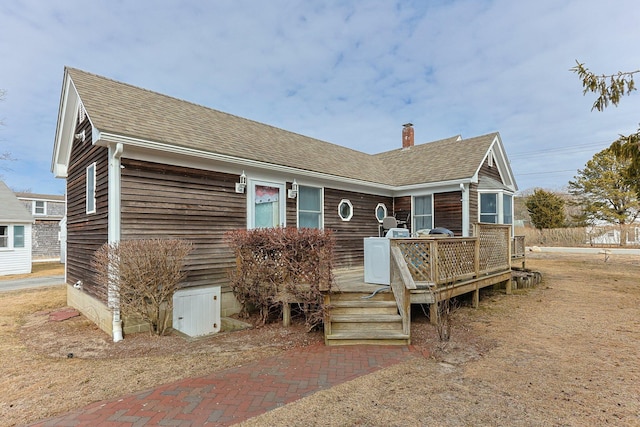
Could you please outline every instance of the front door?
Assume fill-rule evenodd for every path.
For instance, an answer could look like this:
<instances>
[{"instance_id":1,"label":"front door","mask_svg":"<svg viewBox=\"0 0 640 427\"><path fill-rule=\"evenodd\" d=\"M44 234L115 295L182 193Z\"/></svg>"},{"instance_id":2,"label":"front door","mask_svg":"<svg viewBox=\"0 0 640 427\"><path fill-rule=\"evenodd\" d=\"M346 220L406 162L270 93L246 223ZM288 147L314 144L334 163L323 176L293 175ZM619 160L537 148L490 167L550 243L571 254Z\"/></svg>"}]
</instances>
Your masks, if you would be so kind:
<instances>
[{"instance_id":1,"label":"front door","mask_svg":"<svg viewBox=\"0 0 640 427\"><path fill-rule=\"evenodd\" d=\"M260 181L252 181L250 187L250 194L251 198L250 202L249 228L262 228L285 227L285 197L284 199L285 188L284 184Z\"/></svg>"}]
</instances>

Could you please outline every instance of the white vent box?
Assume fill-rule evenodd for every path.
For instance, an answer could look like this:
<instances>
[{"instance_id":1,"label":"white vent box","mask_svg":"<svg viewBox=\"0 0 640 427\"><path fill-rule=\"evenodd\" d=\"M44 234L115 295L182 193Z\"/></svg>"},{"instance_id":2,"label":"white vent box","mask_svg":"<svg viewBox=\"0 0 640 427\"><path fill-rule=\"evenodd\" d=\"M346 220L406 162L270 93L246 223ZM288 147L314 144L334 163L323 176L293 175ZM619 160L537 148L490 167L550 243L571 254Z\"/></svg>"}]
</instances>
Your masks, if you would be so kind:
<instances>
[{"instance_id":1,"label":"white vent box","mask_svg":"<svg viewBox=\"0 0 640 427\"><path fill-rule=\"evenodd\" d=\"M173 328L191 337L195 337L207 335L219 332L221 324L220 321L220 309L221 289L219 285L213 287L186 289L182 289L176 292L173 297Z\"/></svg>"}]
</instances>

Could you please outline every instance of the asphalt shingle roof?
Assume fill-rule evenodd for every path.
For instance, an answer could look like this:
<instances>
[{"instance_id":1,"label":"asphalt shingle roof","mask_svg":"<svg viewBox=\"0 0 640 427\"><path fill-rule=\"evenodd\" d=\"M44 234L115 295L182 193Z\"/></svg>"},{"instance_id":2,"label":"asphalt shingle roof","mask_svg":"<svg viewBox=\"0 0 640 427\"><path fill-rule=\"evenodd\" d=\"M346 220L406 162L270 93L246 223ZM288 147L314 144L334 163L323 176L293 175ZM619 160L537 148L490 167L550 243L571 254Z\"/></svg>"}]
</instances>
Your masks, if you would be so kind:
<instances>
[{"instance_id":1,"label":"asphalt shingle roof","mask_svg":"<svg viewBox=\"0 0 640 427\"><path fill-rule=\"evenodd\" d=\"M398 149L376 155L372 155L222 112L72 68L66 68L94 127L103 132L261 162L386 185L401 185L427 183L473 177L495 137L496 133L465 140L455 137L426 144L417 145L407 150Z\"/></svg>"},{"instance_id":2,"label":"asphalt shingle roof","mask_svg":"<svg viewBox=\"0 0 640 427\"><path fill-rule=\"evenodd\" d=\"M3 209L0 209L0 222L16 222L20 223L33 221L33 217L24 206L16 197L13 191L8 188L4 182L0 181L0 205Z\"/></svg>"}]
</instances>

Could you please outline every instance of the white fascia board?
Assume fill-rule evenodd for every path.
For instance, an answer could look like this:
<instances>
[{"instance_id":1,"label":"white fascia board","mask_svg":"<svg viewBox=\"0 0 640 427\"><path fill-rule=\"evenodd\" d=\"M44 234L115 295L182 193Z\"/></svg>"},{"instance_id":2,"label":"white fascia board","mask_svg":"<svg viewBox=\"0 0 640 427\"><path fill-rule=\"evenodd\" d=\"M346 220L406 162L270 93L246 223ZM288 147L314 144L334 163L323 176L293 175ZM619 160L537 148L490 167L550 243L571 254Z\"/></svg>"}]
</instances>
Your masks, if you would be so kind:
<instances>
[{"instance_id":1,"label":"white fascia board","mask_svg":"<svg viewBox=\"0 0 640 427\"><path fill-rule=\"evenodd\" d=\"M399 187L396 188L394 195L397 197L413 195L431 194L439 192L447 192L460 191L460 184L467 186L474 181L469 178L464 178L466 179L452 180L421 184L415 184Z\"/></svg>"},{"instance_id":2,"label":"white fascia board","mask_svg":"<svg viewBox=\"0 0 640 427\"><path fill-rule=\"evenodd\" d=\"M492 145L493 150L495 154L495 158L497 165L498 169L503 180L505 185L513 191L517 191L517 185L515 182L514 176L503 145L499 135L497 135Z\"/></svg>"},{"instance_id":3,"label":"white fascia board","mask_svg":"<svg viewBox=\"0 0 640 427\"><path fill-rule=\"evenodd\" d=\"M497 134L485 154L481 162L478 166L471 180L474 183L478 183L479 172L485 160L493 151L494 159L494 167L496 167L503 181L504 185L513 190L514 192L517 191L517 187L515 183L513 174L508 162L504 149L498 134Z\"/></svg>"},{"instance_id":4,"label":"white fascia board","mask_svg":"<svg viewBox=\"0 0 640 427\"><path fill-rule=\"evenodd\" d=\"M140 160L148 160L154 157L157 161L161 160L166 163L181 166L235 173L242 170L265 171L281 177L284 176L293 178L304 177L311 182L322 183L326 186L330 183L338 183L337 188L360 192L365 192L387 196L392 196L397 187L375 183L317 172L242 158L156 142L94 130L92 134L96 136L93 140L94 145L107 146L111 143L121 143L126 146L134 148L134 150L126 150L123 157L136 158ZM170 154L166 156L157 155L153 156L145 156L148 152ZM180 161L180 156L187 161Z\"/></svg>"},{"instance_id":5,"label":"white fascia board","mask_svg":"<svg viewBox=\"0 0 640 427\"><path fill-rule=\"evenodd\" d=\"M51 170L56 178L66 178L71 149L73 141L77 114L77 109L80 102L79 97L69 75L65 73L58 115L56 134L51 166Z\"/></svg>"}]
</instances>

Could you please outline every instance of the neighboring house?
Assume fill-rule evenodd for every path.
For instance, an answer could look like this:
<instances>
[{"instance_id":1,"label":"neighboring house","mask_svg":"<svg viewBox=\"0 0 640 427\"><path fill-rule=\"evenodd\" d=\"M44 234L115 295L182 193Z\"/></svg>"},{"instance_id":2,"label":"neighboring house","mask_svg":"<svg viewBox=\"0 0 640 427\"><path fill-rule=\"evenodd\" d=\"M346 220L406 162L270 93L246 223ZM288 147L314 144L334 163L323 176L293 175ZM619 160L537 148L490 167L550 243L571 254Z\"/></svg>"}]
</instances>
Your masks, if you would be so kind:
<instances>
[{"instance_id":1,"label":"neighboring house","mask_svg":"<svg viewBox=\"0 0 640 427\"><path fill-rule=\"evenodd\" d=\"M4 182L0 181L0 214L0 275L19 274L30 273L32 260L31 247L29 243L31 239L32 225L34 221L33 217L20 202L12 191L8 188Z\"/></svg>"},{"instance_id":2,"label":"neighboring house","mask_svg":"<svg viewBox=\"0 0 640 427\"><path fill-rule=\"evenodd\" d=\"M32 214L35 220L32 231L32 256L34 260L54 259L56 260L61 259L61 245L60 238L62 233L61 226L61 222L65 214L65 197L57 195L50 195L19 192L16 196Z\"/></svg>"},{"instance_id":3,"label":"neighboring house","mask_svg":"<svg viewBox=\"0 0 640 427\"><path fill-rule=\"evenodd\" d=\"M618 246L623 245L640 245L640 226L633 224L627 227L624 231L625 238L621 240L621 230L619 226L607 226L603 225L588 227L587 232L589 239L588 243L592 245L614 245Z\"/></svg>"},{"instance_id":4,"label":"neighboring house","mask_svg":"<svg viewBox=\"0 0 640 427\"><path fill-rule=\"evenodd\" d=\"M363 266L363 238L377 235L384 216L394 216L413 232L444 226L459 236L469 236L474 222L512 223L513 196L517 188L499 133L464 139L459 136L415 146L413 125L405 125L397 148L387 152L371 155L252 121L71 68L65 68L52 163L53 175L67 180L67 284L83 284L83 302L75 305L90 304L97 294L90 262L92 254L105 242L144 238L180 238L192 241L195 248L187 263L188 275L182 286L188 288L222 287L222 315L232 314L238 308L228 286L227 272L236 262L223 237L226 231L243 228L286 226L331 229L336 239L337 267Z\"/></svg>"}]
</instances>

